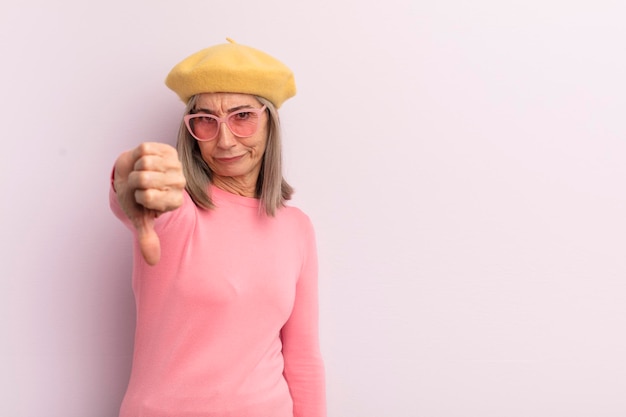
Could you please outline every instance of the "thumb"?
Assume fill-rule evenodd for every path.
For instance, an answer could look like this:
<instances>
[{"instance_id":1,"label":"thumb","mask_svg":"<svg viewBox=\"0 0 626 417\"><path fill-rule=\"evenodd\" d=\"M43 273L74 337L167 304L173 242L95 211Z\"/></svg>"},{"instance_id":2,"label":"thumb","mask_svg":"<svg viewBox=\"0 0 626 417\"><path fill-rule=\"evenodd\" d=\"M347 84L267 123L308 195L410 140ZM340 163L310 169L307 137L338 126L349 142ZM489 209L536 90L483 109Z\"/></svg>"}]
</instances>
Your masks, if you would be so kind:
<instances>
[{"instance_id":1,"label":"thumb","mask_svg":"<svg viewBox=\"0 0 626 417\"><path fill-rule=\"evenodd\" d=\"M138 240L141 252L143 257L148 264L152 266L156 265L159 262L161 253L159 237L154 229L154 218L152 213L145 213L144 215L140 216L136 225L138 236Z\"/></svg>"}]
</instances>

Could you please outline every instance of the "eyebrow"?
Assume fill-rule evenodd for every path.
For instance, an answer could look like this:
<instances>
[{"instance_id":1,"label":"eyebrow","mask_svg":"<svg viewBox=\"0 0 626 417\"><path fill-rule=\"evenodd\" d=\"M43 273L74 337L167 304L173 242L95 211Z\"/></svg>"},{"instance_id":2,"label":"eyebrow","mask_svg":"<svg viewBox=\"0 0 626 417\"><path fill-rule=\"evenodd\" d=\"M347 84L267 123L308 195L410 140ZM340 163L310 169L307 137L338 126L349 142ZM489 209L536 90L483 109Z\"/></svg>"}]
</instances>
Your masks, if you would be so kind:
<instances>
[{"instance_id":1,"label":"eyebrow","mask_svg":"<svg viewBox=\"0 0 626 417\"><path fill-rule=\"evenodd\" d=\"M255 108L253 106L248 104L243 104L245 105L242 105L227 109L227 114L243 109L251 109ZM200 112L215 115L215 111L211 110L212 109L199 108L195 108L193 111L196 113Z\"/></svg>"}]
</instances>

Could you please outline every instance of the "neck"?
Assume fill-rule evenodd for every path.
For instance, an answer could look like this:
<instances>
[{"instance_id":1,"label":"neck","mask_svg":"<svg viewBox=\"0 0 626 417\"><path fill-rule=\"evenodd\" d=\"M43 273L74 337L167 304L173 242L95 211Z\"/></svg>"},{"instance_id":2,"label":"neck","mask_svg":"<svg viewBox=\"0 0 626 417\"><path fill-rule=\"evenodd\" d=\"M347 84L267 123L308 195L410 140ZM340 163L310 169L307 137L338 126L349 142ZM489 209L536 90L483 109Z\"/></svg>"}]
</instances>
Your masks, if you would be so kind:
<instances>
[{"instance_id":1,"label":"neck","mask_svg":"<svg viewBox=\"0 0 626 417\"><path fill-rule=\"evenodd\" d=\"M222 190L233 194L242 196L256 198L256 181L249 180L232 177L225 177L215 176L212 180L212 184L218 188Z\"/></svg>"}]
</instances>

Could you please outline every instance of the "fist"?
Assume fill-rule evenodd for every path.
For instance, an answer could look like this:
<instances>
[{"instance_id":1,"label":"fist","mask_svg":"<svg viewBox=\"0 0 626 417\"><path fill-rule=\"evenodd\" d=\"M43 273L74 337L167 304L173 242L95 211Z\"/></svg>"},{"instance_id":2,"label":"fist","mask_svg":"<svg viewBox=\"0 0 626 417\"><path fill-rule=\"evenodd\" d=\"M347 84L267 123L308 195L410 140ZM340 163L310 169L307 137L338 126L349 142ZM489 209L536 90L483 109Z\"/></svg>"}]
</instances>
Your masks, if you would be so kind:
<instances>
[{"instance_id":1,"label":"fist","mask_svg":"<svg viewBox=\"0 0 626 417\"><path fill-rule=\"evenodd\" d=\"M126 152L119 156L115 164L114 179L114 186L120 206L131 221L136 230L142 254L148 264L154 265L160 260L160 242L158 236L154 230L154 219L164 212L174 210L181 206L183 201L183 191L186 183L176 149L166 143L143 143L134 149Z\"/></svg>"}]
</instances>

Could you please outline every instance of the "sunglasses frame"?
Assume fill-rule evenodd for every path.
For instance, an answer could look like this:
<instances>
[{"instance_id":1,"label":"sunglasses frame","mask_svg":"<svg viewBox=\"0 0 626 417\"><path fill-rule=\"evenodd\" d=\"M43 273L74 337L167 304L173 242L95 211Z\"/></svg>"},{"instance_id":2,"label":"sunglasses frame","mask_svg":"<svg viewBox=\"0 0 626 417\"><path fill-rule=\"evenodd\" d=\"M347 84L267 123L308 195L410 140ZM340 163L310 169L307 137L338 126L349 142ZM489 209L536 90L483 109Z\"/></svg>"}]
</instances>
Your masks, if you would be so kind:
<instances>
[{"instance_id":1,"label":"sunglasses frame","mask_svg":"<svg viewBox=\"0 0 626 417\"><path fill-rule=\"evenodd\" d=\"M184 116L184 123L189 133L198 141L210 141L215 139L219 134L221 124L224 123L233 134L238 137L244 138L253 136L258 131L259 123L257 123L257 126L254 132L248 135L240 135L234 132L230 124L229 119L233 116L243 113L255 113L258 117L266 110L267 106L265 105L261 108L245 108L233 111L222 117L220 117L207 113L191 113ZM195 135L191 126L191 120L195 118L199 118L202 117L208 117L217 121L218 125L215 135L211 138L205 139L200 138Z\"/></svg>"}]
</instances>

